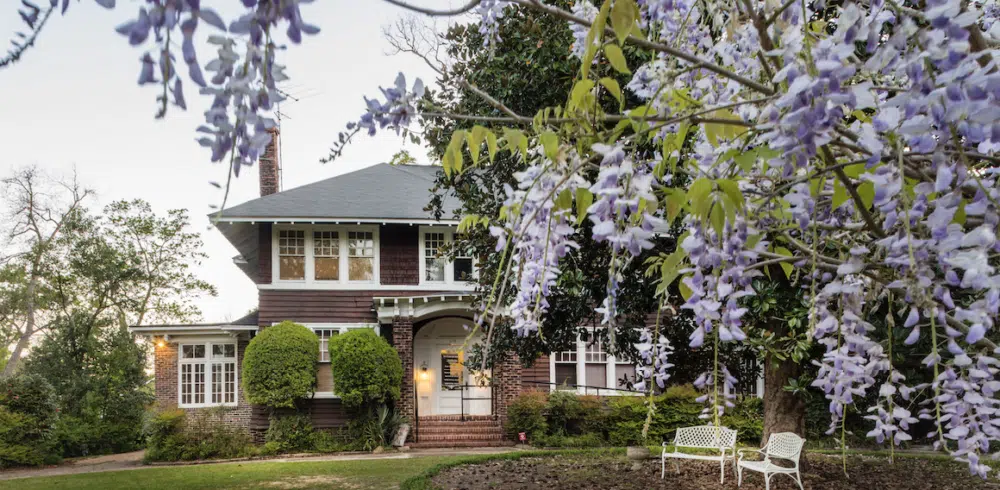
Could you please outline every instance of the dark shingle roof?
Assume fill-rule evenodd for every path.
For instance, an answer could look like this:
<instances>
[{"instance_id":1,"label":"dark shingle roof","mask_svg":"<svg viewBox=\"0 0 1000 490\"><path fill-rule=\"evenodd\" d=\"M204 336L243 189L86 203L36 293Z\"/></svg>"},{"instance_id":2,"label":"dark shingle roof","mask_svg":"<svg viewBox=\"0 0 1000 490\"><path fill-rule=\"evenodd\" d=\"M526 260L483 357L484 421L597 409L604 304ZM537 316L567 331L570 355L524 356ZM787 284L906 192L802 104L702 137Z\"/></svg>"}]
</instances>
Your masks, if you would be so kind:
<instances>
[{"instance_id":1,"label":"dark shingle roof","mask_svg":"<svg viewBox=\"0 0 1000 490\"><path fill-rule=\"evenodd\" d=\"M432 198L431 188L440 167L419 165L390 165L384 163L249 201L222 211L221 221L227 218L305 218L376 219L433 219L432 214L424 210ZM459 201L452 196L447 196L444 201L442 219L454 219L454 211L459 208Z\"/></svg>"}]
</instances>

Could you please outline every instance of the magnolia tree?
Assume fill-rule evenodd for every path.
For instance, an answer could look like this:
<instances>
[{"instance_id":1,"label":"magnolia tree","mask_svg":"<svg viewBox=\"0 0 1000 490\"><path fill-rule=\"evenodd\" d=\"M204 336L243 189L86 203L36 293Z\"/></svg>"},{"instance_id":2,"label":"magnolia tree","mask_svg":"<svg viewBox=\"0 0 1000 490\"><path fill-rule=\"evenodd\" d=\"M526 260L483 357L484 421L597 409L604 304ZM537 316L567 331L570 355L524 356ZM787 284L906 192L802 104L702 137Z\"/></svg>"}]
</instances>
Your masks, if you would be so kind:
<instances>
[{"instance_id":1,"label":"magnolia tree","mask_svg":"<svg viewBox=\"0 0 1000 490\"><path fill-rule=\"evenodd\" d=\"M490 49L506 8L530 8L563 19L576 38L571 55L580 58L578 77L563 105L521 115L467 81L464 86L497 108L494 116L453 115L430 103L419 80L410 86L402 74L334 144L331 159L356 135L387 130L412 137L410 125L420 116L479 120L483 125L455 132L441 162L449 176L489 163L500 150L520 155L525 165L498 216L466 216L461 226L488 226L504 263L480 309L479 326L508 320L521 336L536 333L576 230L585 219L593 223L593 238L612 250L605 301L595 308L613 337L616 328L618 287L623 268L652 244L652 236L678 219L686 229L677 252L654 260L662 305L667 303L668 286L679 281L684 304L697 317L689 345L717 350L722 343L745 341L743 298L754 294L750 281L770 265L783 265L808 295L810 336L825 348L814 384L827 394L834 432L842 433L848 409L867 409L873 428L868 436L891 445L926 437L984 477L991 471L981 460L1000 439L1000 359L991 338L1000 307L997 165L1000 142L1000 75L997 64L1000 9L995 1L929 0L923 3L723 0L581 0L568 11L539 0L472 0L456 8L441 10L386 0L430 16L478 15L486 49ZM214 162L229 157L234 172L255 160L268 140L268 109L281 97L274 84L283 78L274 34L281 29L294 44L317 29L302 21L297 2L244 0L248 13L228 24L196 0L148 1L136 20L118 29L134 45L149 45L160 57L143 56L139 82L161 84L161 106L184 104L170 36L180 39L189 79L213 100L199 142L211 148ZM930 339L931 350L922 360L930 383L908 382L892 363L893 341L877 342L870 314L881 304L908 330L903 345ZM669 380L671 348L657 323L642 334L638 370L644 390ZM697 381L705 393L706 417L715 423L732 402L734 378L718 363ZM203 67L212 77L204 79L191 38L200 22L219 32L209 37L219 56ZM20 56L52 10L29 7L24 16L31 28L10 56ZM932 433L910 435L907 431L922 418L934 424ZM863 398L875 396L874 407L856 407ZM630 76L624 88L615 78Z\"/></svg>"}]
</instances>

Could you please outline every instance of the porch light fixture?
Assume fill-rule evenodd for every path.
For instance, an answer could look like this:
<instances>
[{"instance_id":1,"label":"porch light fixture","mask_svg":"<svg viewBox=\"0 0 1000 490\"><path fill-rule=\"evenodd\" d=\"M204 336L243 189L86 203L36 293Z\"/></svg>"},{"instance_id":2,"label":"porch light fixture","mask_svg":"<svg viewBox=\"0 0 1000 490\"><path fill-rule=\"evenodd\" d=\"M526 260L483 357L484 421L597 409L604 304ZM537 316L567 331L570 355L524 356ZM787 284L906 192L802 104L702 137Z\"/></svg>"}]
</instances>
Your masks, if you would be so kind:
<instances>
[{"instance_id":1,"label":"porch light fixture","mask_svg":"<svg viewBox=\"0 0 1000 490\"><path fill-rule=\"evenodd\" d=\"M161 338L157 341L156 345L158 348L162 348L166 346L166 345L165 341Z\"/></svg>"},{"instance_id":2,"label":"porch light fixture","mask_svg":"<svg viewBox=\"0 0 1000 490\"><path fill-rule=\"evenodd\" d=\"M421 370L419 374L419 379L423 381L425 381L429 379L428 368L426 361L424 361L421 365Z\"/></svg>"}]
</instances>

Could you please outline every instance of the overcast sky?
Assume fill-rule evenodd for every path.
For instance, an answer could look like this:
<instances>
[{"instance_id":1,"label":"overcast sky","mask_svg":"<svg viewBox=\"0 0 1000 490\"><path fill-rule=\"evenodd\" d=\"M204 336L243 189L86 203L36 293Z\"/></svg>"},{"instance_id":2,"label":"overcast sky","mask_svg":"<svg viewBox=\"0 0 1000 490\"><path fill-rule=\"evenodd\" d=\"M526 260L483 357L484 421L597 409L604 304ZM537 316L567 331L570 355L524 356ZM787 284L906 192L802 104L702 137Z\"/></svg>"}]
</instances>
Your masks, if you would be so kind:
<instances>
[{"instance_id":1,"label":"overcast sky","mask_svg":"<svg viewBox=\"0 0 1000 490\"><path fill-rule=\"evenodd\" d=\"M66 16L53 15L35 46L16 64L0 71L0 175L8 176L13 169L34 164L54 175L68 175L75 168L82 183L96 191L95 209L117 199L145 198L160 214L175 208L187 208L195 230L201 233L209 259L197 270L201 277L217 286L220 296L199 298L205 321L225 321L237 318L258 305L256 287L231 261L236 251L208 221L209 205L221 203L222 193L207 182L225 180L226 167L210 164L208 151L194 142L194 130L202 121L207 101L196 93L195 86L186 80L187 112L172 106L166 120L154 120L157 86L137 86L142 49L130 47L126 39L115 32L113 28L135 16L138 4L120 1L118 10L106 11L91 1L71 2ZM339 161L326 165L318 163L347 122L360 116L364 106L362 97L378 95L378 86L391 85L399 71L431 81L431 71L418 60L404 55L386 56L390 48L380 32L406 12L381 1L325 0L302 6L305 19L323 29L281 55L291 80L284 87L300 101L283 103L281 130L284 190L389 160L404 144L394 134L360 139L348 147ZM255 166L235 181L226 207L258 197L257 170ZM4 2L0 16L0 42L5 43L22 25L15 12L16 2ZM210 60L215 53L203 42L195 43L201 63ZM238 7L236 0L203 0L203 5ZM407 148L421 163L428 163L425 149ZM454 1L438 0L424 5L447 6ZM218 10L228 20L236 11ZM202 24L202 38L212 29Z\"/></svg>"}]
</instances>

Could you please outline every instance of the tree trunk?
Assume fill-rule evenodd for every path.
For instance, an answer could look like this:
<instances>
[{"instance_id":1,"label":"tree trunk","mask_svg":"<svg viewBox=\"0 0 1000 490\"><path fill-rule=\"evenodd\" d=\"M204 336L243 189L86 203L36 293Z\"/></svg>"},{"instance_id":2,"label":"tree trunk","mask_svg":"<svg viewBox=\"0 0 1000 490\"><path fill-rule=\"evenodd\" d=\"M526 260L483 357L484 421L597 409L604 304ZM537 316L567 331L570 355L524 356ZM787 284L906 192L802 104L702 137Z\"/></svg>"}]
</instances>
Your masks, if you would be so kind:
<instances>
[{"instance_id":1,"label":"tree trunk","mask_svg":"<svg viewBox=\"0 0 1000 490\"><path fill-rule=\"evenodd\" d=\"M35 332L36 323L35 318L35 294L38 277L34 273L37 269L38 259L32 264L32 274L26 289L26 322L25 329L14 348L2 373L0 373L0 378L8 377L13 374L19 363L22 353L29 345L31 337Z\"/></svg>"},{"instance_id":2,"label":"tree trunk","mask_svg":"<svg viewBox=\"0 0 1000 490\"><path fill-rule=\"evenodd\" d=\"M792 432L805 439L805 420L806 408L805 403L801 397L784 389L788 384L790 379L800 377L802 369L800 365L789 358L783 361L768 356L764 364L764 395L763 400L764 410L763 433L761 444L765 445L771 434L783 432ZM800 457L800 464L804 469L807 465L804 452Z\"/></svg>"}]
</instances>

